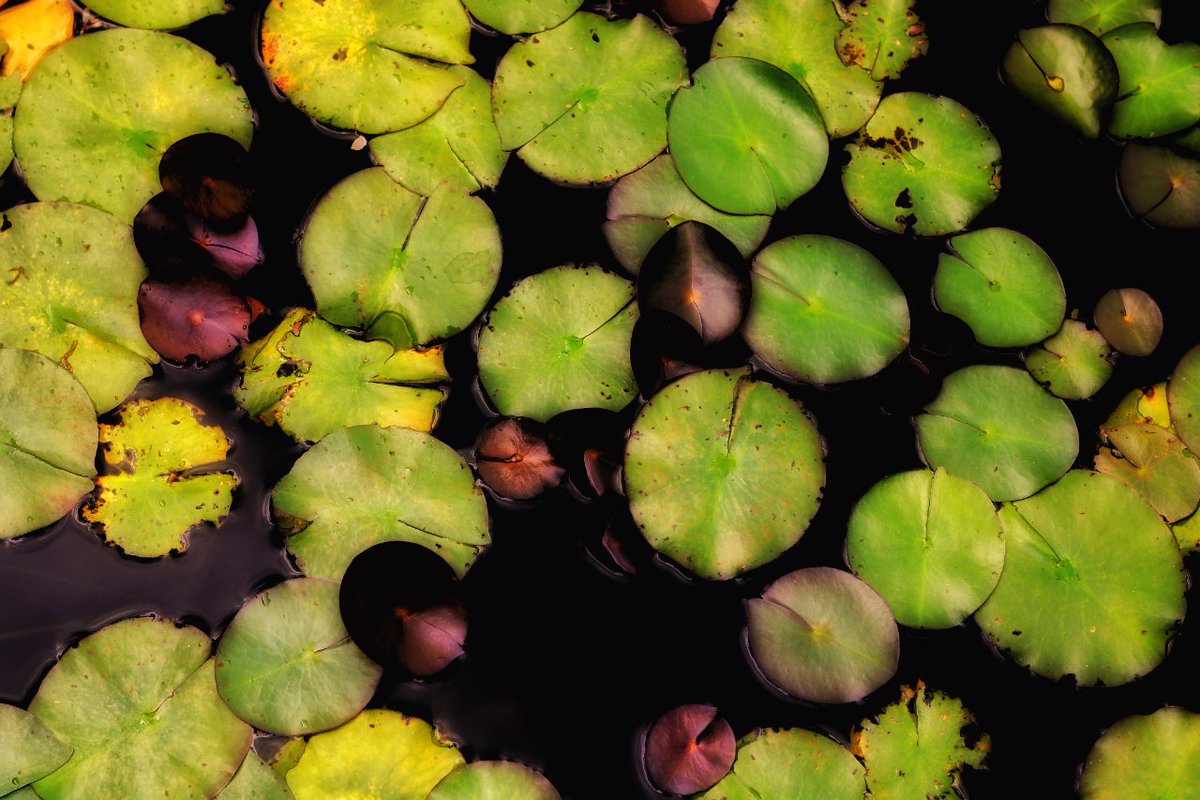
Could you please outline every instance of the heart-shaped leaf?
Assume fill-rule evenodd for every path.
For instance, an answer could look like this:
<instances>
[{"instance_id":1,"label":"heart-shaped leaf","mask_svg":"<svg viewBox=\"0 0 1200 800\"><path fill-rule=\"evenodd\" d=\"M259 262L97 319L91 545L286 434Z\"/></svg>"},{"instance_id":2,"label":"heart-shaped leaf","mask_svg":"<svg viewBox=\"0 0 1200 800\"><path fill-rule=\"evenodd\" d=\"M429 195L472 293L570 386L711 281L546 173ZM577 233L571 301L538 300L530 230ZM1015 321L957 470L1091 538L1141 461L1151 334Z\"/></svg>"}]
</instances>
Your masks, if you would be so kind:
<instances>
[{"instance_id":1,"label":"heart-shaped leaf","mask_svg":"<svg viewBox=\"0 0 1200 800\"><path fill-rule=\"evenodd\" d=\"M734 770L712 789L700 796L698 800L751 800L755 798L820 798L824 800L861 800L865 792L864 770L862 766L847 749L831 739L818 733L799 729L774 729L755 732L739 740Z\"/></svg>"},{"instance_id":2,"label":"heart-shaped leaf","mask_svg":"<svg viewBox=\"0 0 1200 800\"><path fill-rule=\"evenodd\" d=\"M732 770L736 754L736 742L732 729L724 719L717 716L717 709L712 705L695 704L676 707L656 720L646 736L644 757L647 772L652 782L666 792L676 795L690 795L712 787Z\"/></svg>"},{"instance_id":3,"label":"heart-shaped leaf","mask_svg":"<svg viewBox=\"0 0 1200 800\"><path fill-rule=\"evenodd\" d=\"M1057 333L1024 355L1026 367L1035 380L1047 386L1051 393L1063 399L1086 399L1099 391L1113 374L1113 351L1103 334L1077 320L1066 319Z\"/></svg>"},{"instance_id":4,"label":"heart-shaped leaf","mask_svg":"<svg viewBox=\"0 0 1200 800\"><path fill-rule=\"evenodd\" d=\"M1097 304L1094 316L1095 325L1115 350L1129 356L1148 356L1157 348L1163 332L1163 319L1160 307L1149 294L1138 288L1124 288L1111 290L1103 295Z\"/></svg>"},{"instance_id":5,"label":"heart-shaped leaf","mask_svg":"<svg viewBox=\"0 0 1200 800\"><path fill-rule=\"evenodd\" d=\"M868 71L873 79L879 81L898 77L909 62L927 53L928 39L924 24L912 9L916 0L854 0L845 9L846 26L838 35L836 41L837 48L843 62L859 66Z\"/></svg>"},{"instance_id":6,"label":"heart-shaped leaf","mask_svg":"<svg viewBox=\"0 0 1200 800\"><path fill-rule=\"evenodd\" d=\"M181 362L194 355L202 362L213 361L223 357L247 342L253 313L250 303L227 282L197 277L184 283L167 283L149 279L140 286L138 300L142 331L148 343L161 355L171 360Z\"/></svg>"},{"instance_id":7,"label":"heart-shaped leaf","mask_svg":"<svg viewBox=\"0 0 1200 800\"><path fill-rule=\"evenodd\" d=\"M1189 42L1169 45L1158 36L1155 24L1147 22L1127 25L1104 34L1103 41L1114 57L1120 77L1117 97L1108 129L1112 135L1122 139L1158 137L1177 132L1194 125L1200 118L1200 44Z\"/></svg>"}]
</instances>

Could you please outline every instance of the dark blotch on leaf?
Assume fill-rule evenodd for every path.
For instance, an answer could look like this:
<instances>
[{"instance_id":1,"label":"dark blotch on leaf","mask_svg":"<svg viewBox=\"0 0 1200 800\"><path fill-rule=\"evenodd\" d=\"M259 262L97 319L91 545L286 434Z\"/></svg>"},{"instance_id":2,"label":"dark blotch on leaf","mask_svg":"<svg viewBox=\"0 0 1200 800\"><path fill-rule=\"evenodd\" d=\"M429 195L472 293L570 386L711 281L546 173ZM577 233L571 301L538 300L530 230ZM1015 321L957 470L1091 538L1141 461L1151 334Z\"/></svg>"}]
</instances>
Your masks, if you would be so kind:
<instances>
[{"instance_id":1,"label":"dark blotch on leaf","mask_svg":"<svg viewBox=\"0 0 1200 800\"><path fill-rule=\"evenodd\" d=\"M139 212L133 222L134 241L140 255L152 277L167 280L178 280L207 273L214 266L210 255L203 245L198 242L191 232L187 211L166 192L154 196Z\"/></svg>"},{"instance_id":2,"label":"dark blotch on leaf","mask_svg":"<svg viewBox=\"0 0 1200 800\"><path fill-rule=\"evenodd\" d=\"M193 354L203 361L210 361L223 357L249 340L248 327L263 307L255 301L249 301L238 294L227 283L203 278L197 278L179 283L171 283L150 279L142 283L138 298L142 332L149 344L164 357L176 361L183 361Z\"/></svg>"},{"instance_id":3,"label":"dark blotch on leaf","mask_svg":"<svg viewBox=\"0 0 1200 800\"><path fill-rule=\"evenodd\" d=\"M240 226L248 211L253 192L249 179L252 171L247 152L239 143L228 137L214 133L201 133L183 138L169 147L160 161L159 174L162 187L184 207L210 224Z\"/></svg>"},{"instance_id":4,"label":"dark blotch on leaf","mask_svg":"<svg viewBox=\"0 0 1200 800\"><path fill-rule=\"evenodd\" d=\"M547 441L546 426L536 421L517 417L502 417L485 427L477 440L474 453L477 471L485 484L499 495L516 500L529 500L537 497L548 489L559 485L566 471L556 463Z\"/></svg>"},{"instance_id":5,"label":"dark blotch on leaf","mask_svg":"<svg viewBox=\"0 0 1200 800\"><path fill-rule=\"evenodd\" d=\"M631 342L631 365L642 396L648 399L665 385L678 378L699 370L705 362L704 341L691 325L670 312L658 310L652 310L640 316L633 330Z\"/></svg>"},{"instance_id":6,"label":"dark blotch on leaf","mask_svg":"<svg viewBox=\"0 0 1200 800\"><path fill-rule=\"evenodd\" d=\"M720 781L732 768L736 754L736 740L728 723L717 716L717 709L710 705L693 704L678 707L661 716L651 728L646 738L645 761L648 775L657 786L667 792L678 795L688 795L705 790Z\"/></svg>"}]
</instances>

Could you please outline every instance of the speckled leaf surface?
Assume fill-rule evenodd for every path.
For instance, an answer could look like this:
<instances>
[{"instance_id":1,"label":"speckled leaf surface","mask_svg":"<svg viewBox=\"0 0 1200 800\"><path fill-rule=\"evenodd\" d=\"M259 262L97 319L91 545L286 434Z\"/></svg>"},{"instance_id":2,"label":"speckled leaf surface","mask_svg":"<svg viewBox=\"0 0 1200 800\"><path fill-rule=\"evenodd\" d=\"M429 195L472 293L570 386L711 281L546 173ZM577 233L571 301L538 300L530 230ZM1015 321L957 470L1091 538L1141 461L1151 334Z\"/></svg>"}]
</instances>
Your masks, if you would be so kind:
<instances>
[{"instance_id":1,"label":"speckled leaf surface","mask_svg":"<svg viewBox=\"0 0 1200 800\"><path fill-rule=\"evenodd\" d=\"M846 26L837 36L837 49L844 63L858 66L868 71L873 79L879 81L898 77L909 62L927 53L929 42L923 23L914 10L915 0L854 0L845 10Z\"/></svg>"}]
</instances>

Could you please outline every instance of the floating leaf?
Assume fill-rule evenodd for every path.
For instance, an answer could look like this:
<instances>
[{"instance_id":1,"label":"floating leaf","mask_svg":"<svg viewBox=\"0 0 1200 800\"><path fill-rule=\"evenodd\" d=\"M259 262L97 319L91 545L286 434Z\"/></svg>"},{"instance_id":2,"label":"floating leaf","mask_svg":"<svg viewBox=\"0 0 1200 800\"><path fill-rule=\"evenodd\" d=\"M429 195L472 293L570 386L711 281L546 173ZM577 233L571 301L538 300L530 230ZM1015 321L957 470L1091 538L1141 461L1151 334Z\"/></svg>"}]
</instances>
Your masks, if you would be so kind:
<instances>
[{"instance_id":1,"label":"floating leaf","mask_svg":"<svg viewBox=\"0 0 1200 800\"><path fill-rule=\"evenodd\" d=\"M1194 513L1190 516L1172 525L1171 527L1181 551L1187 553L1200 551L1200 513Z\"/></svg>"},{"instance_id":2,"label":"floating leaf","mask_svg":"<svg viewBox=\"0 0 1200 800\"><path fill-rule=\"evenodd\" d=\"M252 217L247 217L245 222L240 228L228 233L218 231L195 218L189 219L187 229L193 241L205 249L217 269L234 279L241 279L252 269L263 261L264 255L259 238L257 226Z\"/></svg>"},{"instance_id":3,"label":"floating leaf","mask_svg":"<svg viewBox=\"0 0 1200 800\"><path fill-rule=\"evenodd\" d=\"M929 43L924 24L913 10L914 0L854 0L845 9L846 27L837 34L836 45L843 62L849 65L856 65L868 71L873 79L879 81L898 77L909 62L927 53Z\"/></svg>"},{"instance_id":4,"label":"floating leaf","mask_svg":"<svg viewBox=\"0 0 1200 800\"><path fill-rule=\"evenodd\" d=\"M1168 403L1167 384L1163 382L1143 389L1139 388L1133 390L1125 396L1103 424L1102 427L1111 428L1127 423L1140 422L1150 422L1165 428L1173 430Z\"/></svg>"},{"instance_id":5,"label":"floating leaf","mask_svg":"<svg viewBox=\"0 0 1200 800\"><path fill-rule=\"evenodd\" d=\"M521 280L491 309L482 326L478 342L479 379L499 413L544 421L565 410L591 407L620 410L636 396L636 386L629 361L630 338L638 315L632 283L595 266L582 267L560 266Z\"/></svg>"},{"instance_id":6,"label":"floating leaf","mask_svg":"<svg viewBox=\"0 0 1200 800\"><path fill-rule=\"evenodd\" d=\"M306 738L301 737L294 737L286 740L268 762L272 769L282 776L286 776L297 764L305 751L307 744Z\"/></svg>"},{"instance_id":7,"label":"floating leaf","mask_svg":"<svg viewBox=\"0 0 1200 800\"><path fill-rule=\"evenodd\" d=\"M1169 406L1170 418L1178 435L1193 452L1200 453L1200 345L1188 351L1178 364L1169 381L1167 394Z\"/></svg>"},{"instance_id":8,"label":"floating leaf","mask_svg":"<svg viewBox=\"0 0 1200 800\"><path fill-rule=\"evenodd\" d=\"M565 475L565 470L556 463L549 447L545 426L532 420L512 417L501 417L482 430L476 443L474 453L476 469L484 483L497 494L511 499L529 500L558 485Z\"/></svg>"},{"instance_id":9,"label":"floating leaf","mask_svg":"<svg viewBox=\"0 0 1200 800\"><path fill-rule=\"evenodd\" d=\"M1078 452L1078 432L1070 411L1062 401L1047 393L1026 371L1010 367L977 365L964 368L947 377L937 398L915 419L922 457L931 468L944 468L977 484L996 502L1026 497L1061 477L1072 465Z\"/></svg>"},{"instance_id":10,"label":"floating leaf","mask_svg":"<svg viewBox=\"0 0 1200 800\"><path fill-rule=\"evenodd\" d=\"M1149 294L1137 288L1122 288L1108 291L1097 303L1094 319L1096 326L1106 339L1117 351L1130 356L1149 356L1157 347L1163 333L1163 318L1159 306Z\"/></svg>"},{"instance_id":11,"label":"floating leaf","mask_svg":"<svg viewBox=\"0 0 1200 800\"><path fill-rule=\"evenodd\" d=\"M570 17L581 6L581 0L465 0L463 4L479 22L503 33L514 35L539 32L559 25Z\"/></svg>"},{"instance_id":12,"label":"floating leaf","mask_svg":"<svg viewBox=\"0 0 1200 800\"><path fill-rule=\"evenodd\" d=\"M214 361L227 355L248 340L252 312L248 300L236 293L228 283L204 279L196 279L180 284L151 280L145 281L139 289L138 303L142 318L142 331L148 343L161 355L175 361L183 361L193 354L203 362Z\"/></svg>"},{"instance_id":13,"label":"floating leaf","mask_svg":"<svg viewBox=\"0 0 1200 800\"><path fill-rule=\"evenodd\" d=\"M639 316L631 337L630 356L631 365L643 398L649 398L665 385L678 378L701 369L705 361L704 341L692 325L668 311L652 311Z\"/></svg>"},{"instance_id":14,"label":"floating leaf","mask_svg":"<svg viewBox=\"0 0 1200 800\"><path fill-rule=\"evenodd\" d=\"M283 775L263 762L252 750L246 756L234 777L218 795L219 800L293 800L293 796Z\"/></svg>"},{"instance_id":15,"label":"floating leaf","mask_svg":"<svg viewBox=\"0 0 1200 800\"><path fill-rule=\"evenodd\" d=\"M1167 135L1192 126L1200 119L1200 44L1191 42L1169 45L1158 37L1155 24L1147 22L1131 24L1104 34L1103 41L1114 57L1120 76L1118 93L1108 131L1118 138L1149 138Z\"/></svg>"},{"instance_id":16,"label":"floating leaf","mask_svg":"<svg viewBox=\"0 0 1200 800\"><path fill-rule=\"evenodd\" d=\"M0 71L0 75L6 76L16 74L26 79L36 66L51 49L72 37L74 26L74 9L68 0L30 0L0 13L0 40L7 45Z\"/></svg>"},{"instance_id":17,"label":"floating leaf","mask_svg":"<svg viewBox=\"0 0 1200 800\"><path fill-rule=\"evenodd\" d=\"M689 74L678 42L643 14L627 20L609 21L595 13L579 12L559 26L513 45L498 63L493 89L495 118L504 149L514 150L532 170L554 181L572 185L608 183L652 160L667 144L667 105L678 88L687 84Z\"/></svg>"},{"instance_id":18,"label":"floating leaf","mask_svg":"<svg viewBox=\"0 0 1200 800\"><path fill-rule=\"evenodd\" d=\"M215 464L227 458L230 441L220 427L206 425L199 420L200 408L172 396L152 400L136 400L121 406L117 424L100 426L100 441L110 471L95 480L100 492L84 507L83 518L101 526L104 539L130 555L151 559L187 549L189 532L203 521L219 526L229 511L238 477L218 470Z\"/></svg>"},{"instance_id":19,"label":"floating leaf","mask_svg":"<svg viewBox=\"0 0 1200 800\"><path fill-rule=\"evenodd\" d=\"M126 27L168 30L184 27L208 16L225 13L226 7L224 0L87 0L88 9L98 15Z\"/></svg>"},{"instance_id":20,"label":"floating leaf","mask_svg":"<svg viewBox=\"0 0 1200 800\"><path fill-rule=\"evenodd\" d=\"M1136 715L1120 720L1102 734L1088 755L1079 779L1079 790L1083 800L1154 800L1158 798L1183 798L1193 793L1200 777L1200 715L1178 708L1167 706L1149 715Z\"/></svg>"},{"instance_id":21,"label":"floating leaf","mask_svg":"<svg viewBox=\"0 0 1200 800\"><path fill-rule=\"evenodd\" d=\"M1137 22L1151 22L1157 27L1161 21L1161 0L1048 0L1047 15L1051 22L1068 23L1084 27L1098 36L1125 25Z\"/></svg>"},{"instance_id":22,"label":"floating leaf","mask_svg":"<svg viewBox=\"0 0 1200 800\"><path fill-rule=\"evenodd\" d=\"M671 155L682 180L701 200L727 213L768 215L786 208L816 185L826 166L829 145L820 112L806 90L785 71L766 62L748 58L726 57L713 59L694 73L692 87L680 89L670 106L668 132Z\"/></svg>"},{"instance_id":23,"label":"floating leaf","mask_svg":"<svg viewBox=\"0 0 1200 800\"><path fill-rule=\"evenodd\" d=\"M454 450L428 434L407 429L360 426L331 433L302 455L274 490L273 507L279 524L290 535L286 545L306 574L339 581L356 554L382 541L410 541L429 547L445 559L461 577L490 540L486 504L470 470Z\"/></svg>"},{"instance_id":24,"label":"floating leaf","mask_svg":"<svg viewBox=\"0 0 1200 800\"><path fill-rule=\"evenodd\" d=\"M697 800L752 800L756 798L820 798L824 800L861 800L865 792L864 770L861 764L841 745L825 736L801 729L755 731L739 741L736 761L732 772Z\"/></svg>"},{"instance_id":25,"label":"floating leaf","mask_svg":"<svg viewBox=\"0 0 1200 800\"><path fill-rule=\"evenodd\" d=\"M560 800L560 795L549 781L539 773L523 765L506 761L480 761L472 763L460 765L442 779L428 796L428 800L538 800Z\"/></svg>"},{"instance_id":26,"label":"floating leaf","mask_svg":"<svg viewBox=\"0 0 1200 800\"><path fill-rule=\"evenodd\" d=\"M998 142L981 120L960 104L947 98L912 92L902 92L886 96L863 131L847 147L851 159L843 169L842 182L853 209L868 222L900 234L910 229L920 236L937 236L962 230L998 197L1000 182L1000 148Z\"/></svg>"},{"instance_id":27,"label":"floating leaf","mask_svg":"<svg viewBox=\"0 0 1200 800\"><path fill-rule=\"evenodd\" d=\"M1168 430L1153 423L1137 422L1100 430L1109 446L1102 446L1095 459L1094 469L1117 479L1134 490L1169 523L1174 523L1192 514L1200 503L1200 463L1186 449L1182 441Z\"/></svg>"},{"instance_id":28,"label":"floating leaf","mask_svg":"<svg viewBox=\"0 0 1200 800\"><path fill-rule=\"evenodd\" d=\"M649 544L703 578L727 579L775 559L798 541L816 511L824 481L823 446L816 428L802 407L781 390L751 378L748 369L729 372L712 370L691 374L664 388L643 408L634 422L625 454L625 480L632 514ZM771 491L763 491L767 475L772 482Z\"/></svg>"},{"instance_id":29,"label":"floating leaf","mask_svg":"<svg viewBox=\"0 0 1200 800\"><path fill-rule=\"evenodd\" d=\"M710 788L728 774L733 766L736 754L736 741L729 723L717 716L717 709L710 705L695 704L676 707L657 719L646 736L644 758L648 775L656 786L673 795L690 795Z\"/></svg>"},{"instance_id":30,"label":"floating leaf","mask_svg":"<svg viewBox=\"0 0 1200 800\"><path fill-rule=\"evenodd\" d=\"M75 749L65 766L33 785L42 800L96 800L103 797L142 800L169 797L212 797L231 779L247 752L253 731L227 708L216 691L210 638L197 629L164 620L140 618L116 622L87 637L64 654L43 680L29 708L56 736Z\"/></svg>"},{"instance_id":31,"label":"floating leaf","mask_svg":"<svg viewBox=\"0 0 1200 800\"><path fill-rule=\"evenodd\" d=\"M1000 513L1006 545L1006 563L996 590L974 616L985 633L1019 663L1052 680L1071 673L1080 685L1118 685L1134 679L1156 667L1166 654L1174 627L1184 618L1186 580L1176 540L1158 514L1133 491L1115 479L1092 472L1073 470L1057 483L1030 498L1002 506Z\"/></svg>"},{"instance_id":32,"label":"floating leaf","mask_svg":"<svg viewBox=\"0 0 1200 800\"><path fill-rule=\"evenodd\" d=\"M1131 142L1124 147L1117 173L1121 194L1128 209L1136 216L1156 226L1186 229L1200 228L1200 160L1186 157L1172 150Z\"/></svg>"},{"instance_id":33,"label":"floating leaf","mask_svg":"<svg viewBox=\"0 0 1200 800\"><path fill-rule=\"evenodd\" d=\"M875 375L904 350L909 341L909 312L903 290L878 260L857 245L827 236L802 234L772 243L755 257L752 270L753 300L743 335L753 351L768 367L786 375L819 384L843 382Z\"/></svg>"},{"instance_id":34,"label":"floating leaf","mask_svg":"<svg viewBox=\"0 0 1200 800\"><path fill-rule=\"evenodd\" d=\"M73 751L71 747L60 740L34 715L15 706L0 704L0 785L6 793L17 790L52 773L67 762Z\"/></svg>"},{"instance_id":35,"label":"floating leaf","mask_svg":"<svg viewBox=\"0 0 1200 800\"><path fill-rule=\"evenodd\" d=\"M199 133L177 140L163 153L159 166L160 181L164 190L187 210L206 222L220 224L239 223L246 218L253 193L250 177L252 169L246 148L236 140L217 133Z\"/></svg>"},{"instance_id":36,"label":"floating leaf","mask_svg":"<svg viewBox=\"0 0 1200 800\"><path fill-rule=\"evenodd\" d=\"M712 20L720 4L720 0L660 0L658 5L667 18L674 22L684 25L696 24Z\"/></svg>"},{"instance_id":37,"label":"floating leaf","mask_svg":"<svg viewBox=\"0 0 1200 800\"><path fill-rule=\"evenodd\" d=\"M128 29L106 29L75 38L55 48L27 81L15 114L14 146L26 181L35 195L50 200L71 200L109 211L128 223L159 189L158 163L166 149L178 140L197 132L220 132L248 148L253 132L252 113L245 93L210 53L183 39L162 33Z\"/></svg>"},{"instance_id":38,"label":"floating leaf","mask_svg":"<svg viewBox=\"0 0 1200 800\"><path fill-rule=\"evenodd\" d=\"M1088 328L1086 324L1077 320L1067 319L1056 334L1025 354L1024 358L1026 367L1035 380L1045 385L1055 396L1066 399L1085 399L1095 394L1111 377L1113 370L1113 351L1105 337L1099 332Z\"/></svg>"}]
</instances>

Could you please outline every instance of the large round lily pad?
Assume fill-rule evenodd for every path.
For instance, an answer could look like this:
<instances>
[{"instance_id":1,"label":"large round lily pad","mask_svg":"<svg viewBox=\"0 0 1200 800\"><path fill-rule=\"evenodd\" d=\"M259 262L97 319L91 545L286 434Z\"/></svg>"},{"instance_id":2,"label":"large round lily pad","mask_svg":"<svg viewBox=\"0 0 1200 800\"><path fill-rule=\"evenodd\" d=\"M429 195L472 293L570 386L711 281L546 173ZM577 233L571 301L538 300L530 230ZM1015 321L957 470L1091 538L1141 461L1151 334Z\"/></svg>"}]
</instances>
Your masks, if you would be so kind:
<instances>
[{"instance_id":1,"label":"large round lily pad","mask_svg":"<svg viewBox=\"0 0 1200 800\"><path fill-rule=\"evenodd\" d=\"M307 575L339 581L356 554L382 541L409 541L428 547L447 561L461 578L490 539L486 503L470 470L454 450L428 434L407 429L360 426L331 433L302 455L274 490L273 507L279 525L290 535L286 545Z\"/></svg>"},{"instance_id":2,"label":"large round lily pad","mask_svg":"<svg viewBox=\"0 0 1200 800\"><path fill-rule=\"evenodd\" d=\"M919 445L925 462L932 468L942 468L975 482L996 502L1026 497L1062 476L1074 462L1079 447L1078 432L1073 417L1063 402L1049 394L1024 370L1001 366L971 366L947 376L939 395L916 420Z\"/></svg>"},{"instance_id":3,"label":"large round lily pad","mask_svg":"<svg viewBox=\"0 0 1200 800\"><path fill-rule=\"evenodd\" d=\"M50 774L65 764L74 750L59 739L34 715L15 706L0 704L0 787L8 794Z\"/></svg>"},{"instance_id":4,"label":"large round lily pad","mask_svg":"<svg viewBox=\"0 0 1200 800\"><path fill-rule=\"evenodd\" d=\"M1189 42L1169 45L1159 37L1154 23L1145 22L1130 24L1109 32L1102 39L1114 57L1120 77L1117 97L1108 131L1118 138L1153 138L1184 130L1200 121L1200 44Z\"/></svg>"},{"instance_id":5,"label":"large round lily pad","mask_svg":"<svg viewBox=\"0 0 1200 800\"><path fill-rule=\"evenodd\" d=\"M909 310L903 291L885 267L871 253L849 242L823 235L800 235L774 242L757 254L752 265L753 300L743 333L752 351L772 369L787 375L822 385L867 377L880 371L906 348L909 338Z\"/></svg>"},{"instance_id":6,"label":"large round lily pad","mask_svg":"<svg viewBox=\"0 0 1200 800\"><path fill-rule=\"evenodd\" d=\"M522 800L560 800L560 795L546 778L536 771L517 763L504 761L481 761L459 766L442 779L428 796L428 800Z\"/></svg>"},{"instance_id":7,"label":"large round lily pad","mask_svg":"<svg viewBox=\"0 0 1200 800\"><path fill-rule=\"evenodd\" d=\"M214 132L229 136L248 148L253 134L252 112L244 92L210 54L184 39L159 32L114 28L77 37L52 50L28 79L15 112L14 146L25 180L36 196L43 200L67 200L103 208L128 223L160 188L158 166L163 153L176 141L197 132Z\"/></svg>"},{"instance_id":8,"label":"large round lily pad","mask_svg":"<svg viewBox=\"0 0 1200 800\"><path fill-rule=\"evenodd\" d=\"M539 32L557 26L569 18L580 7L582 0L464 0L463 4L479 22L501 32L514 35Z\"/></svg>"},{"instance_id":9,"label":"large round lily pad","mask_svg":"<svg viewBox=\"0 0 1200 800\"><path fill-rule=\"evenodd\" d=\"M801 729L777 729L753 732L739 741L737 758L732 772L709 791L699 796L699 800L750 800L754 798L820 798L824 800L861 800L865 794L864 769L846 748L824 735Z\"/></svg>"},{"instance_id":10,"label":"large round lily pad","mask_svg":"<svg viewBox=\"0 0 1200 800\"><path fill-rule=\"evenodd\" d=\"M652 160L667 144L667 106L677 89L687 84L688 75L682 52L677 42L643 14L627 20L609 21L595 13L579 12L554 29L534 35L510 48L497 67L493 88L495 118L504 149L514 150L534 171L555 181L573 185L608 183Z\"/></svg>"},{"instance_id":11,"label":"large round lily pad","mask_svg":"<svg viewBox=\"0 0 1200 800\"><path fill-rule=\"evenodd\" d=\"M1036 496L1001 507L1000 515L1006 544L1006 561L999 585L976 614L977 623L991 639L1034 672L1055 679L1070 674L1082 685L1125 683L1153 669L1165 657L1173 630L1184 616L1186 578L1176 540L1160 516L1132 490L1107 475L1076 470Z\"/></svg>"},{"instance_id":12,"label":"large round lily pad","mask_svg":"<svg viewBox=\"0 0 1200 800\"><path fill-rule=\"evenodd\" d=\"M1055 396L1065 399L1086 399L1099 391L1112 375L1114 353L1108 342L1101 332L1091 329L1083 322L1068 318L1057 333L1025 354L1025 365L1035 380L1045 385Z\"/></svg>"},{"instance_id":13,"label":"large round lily pad","mask_svg":"<svg viewBox=\"0 0 1200 800\"><path fill-rule=\"evenodd\" d=\"M1168 383L1167 391L1170 419L1178 435L1193 452L1200 453L1200 345L1187 352L1177 366Z\"/></svg>"},{"instance_id":14,"label":"large round lily pad","mask_svg":"<svg viewBox=\"0 0 1200 800\"><path fill-rule=\"evenodd\" d=\"M642 409L634 423L626 449L624 475L632 515L651 545L701 577L724 580L775 559L799 540L816 511L824 481L823 446L815 425L800 405L781 390L753 379L746 369L735 371L702 370L665 387Z\"/></svg>"},{"instance_id":15,"label":"large round lily pad","mask_svg":"<svg viewBox=\"0 0 1200 800\"><path fill-rule=\"evenodd\" d=\"M122 798L128 800L159 800L164 797L212 797L230 780L248 750L253 730L232 713L218 695L210 656L211 640L201 631L166 620L139 618L114 623L83 639L77 647L67 651L43 681L29 708L56 736L75 749L67 764L33 785L42 800L95 800L99 798Z\"/></svg>"},{"instance_id":16,"label":"large round lily pad","mask_svg":"<svg viewBox=\"0 0 1200 800\"><path fill-rule=\"evenodd\" d=\"M1172 149L1131 142L1126 145L1119 162L1117 176L1122 197L1130 212L1156 226L1184 229L1200 228L1200 159L1187 156Z\"/></svg>"},{"instance_id":17,"label":"large round lily pad","mask_svg":"<svg viewBox=\"0 0 1200 800\"><path fill-rule=\"evenodd\" d=\"M223 13L227 8L224 0L87 0L86 4L89 10L113 22L127 27L153 29L171 29L180 28L211 15Z\"/></svg>"},{"instance_id":18,"label":"large round lily pad","mask_svg":"<svg viewBox=\"0 0 1200 800\"><path fill-rule=\"evenodd\" d=\"M1190 796L1200 784L1200 714L1169 706L1148 715L1136 715L1122 719L1104 732L1090 751L1080 776L1079 788L1082 800L1156 800L1160 798L1184 798Z\"/></svg>"},{"instance_id":19,"label":"large round lily pad","mask_svg":"<svg viewBox=\"0 0 1200 800\"><path fill-rule=\"evenodd\" d=\"M1053 22L1067 23L1084 27L1098 36L1125 25L1137 22L1151 22L1157 27L1162 17L1161 0L1049 0L1047 7L1047 17Z\"/></svg>"}]
</instances>

